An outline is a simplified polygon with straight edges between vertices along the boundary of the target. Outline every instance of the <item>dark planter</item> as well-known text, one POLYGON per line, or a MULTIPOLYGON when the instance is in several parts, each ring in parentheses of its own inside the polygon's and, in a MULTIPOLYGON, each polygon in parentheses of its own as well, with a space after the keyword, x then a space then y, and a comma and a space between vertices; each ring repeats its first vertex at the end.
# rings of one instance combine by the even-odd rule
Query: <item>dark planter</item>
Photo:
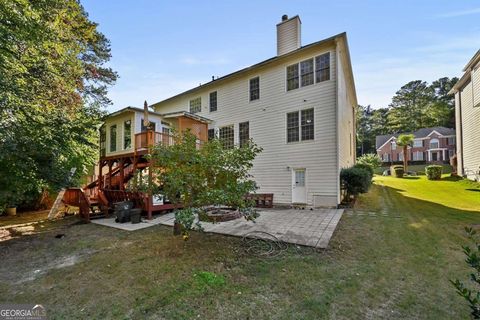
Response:
POLYGON ((141 221, 141 215, 142 209, 131 209, 130 212, 130 219, 132 223, 133 224, 140 223, 141 221))
POLYGON ((115 213, 116 217, 115 221, 118 223, 124 223, 130 221, 130 210, 116 210, 115 213))
POLYGON ((174 222, 173 230, 173 234, 177 236, 182 234, 182 225, 180 223, 176 222, 174 222))

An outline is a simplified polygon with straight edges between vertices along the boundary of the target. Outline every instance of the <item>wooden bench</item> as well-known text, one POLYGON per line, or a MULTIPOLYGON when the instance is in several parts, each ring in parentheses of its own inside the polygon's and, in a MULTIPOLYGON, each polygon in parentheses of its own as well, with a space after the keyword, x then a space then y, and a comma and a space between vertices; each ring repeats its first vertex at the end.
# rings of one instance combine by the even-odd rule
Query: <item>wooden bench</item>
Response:
POLYGON ((255 207, 264 208, 272 208, 273 206, 273 193, 257 193, 253 194, 247 194, 245 198, 247 199, 245 200, 253 200, 255 203, 255 207))

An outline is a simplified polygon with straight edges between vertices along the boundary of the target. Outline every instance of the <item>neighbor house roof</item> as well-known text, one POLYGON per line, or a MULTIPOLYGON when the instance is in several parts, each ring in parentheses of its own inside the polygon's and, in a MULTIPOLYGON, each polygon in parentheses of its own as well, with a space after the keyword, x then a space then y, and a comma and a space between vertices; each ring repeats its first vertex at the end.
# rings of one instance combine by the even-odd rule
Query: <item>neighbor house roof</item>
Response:
POLYGON ((280 60, 291 56, 304 51, 315 46, 326 44, 330 42, 335 43, 337 40, 342 39, 345 41, 347 60, 348 64, 346 67, 346 75, 353 88, 349 90, 353 90, 354 98, 354 105, 357 104, 354 84, 353 73, 349 54, 348 45, 346 39, 346 31, 328 38, 315 42, 309 44, 301 47, 288 53, 278 56, 273 57, 258 63, 223 76, 206 83, 173 96, 153 104, 152 106, 154 107, 183 95, 195 92, 202 89, 219 83, 232 78, 236 76, 239 76, 263 66, 273 63, 280 60))
POLYGON ((480 63, 480 50, 478 50, 475 55, 474 55, 463 69, 464 74, 463 75, 453 87, 449 92, 449 94, 453 94, 459 91, 471 78, 471 70, 478 64, 476 63, 480 63))
POLYGON ((444 127, 433 127, 431 128, 423 128, 413 132, 404 133, 400 133, 376 136, 376 149, 380 149, 384 145, 392 138, 396 138, 402 134, 413 134, 417 138, 425 138, 429 136, 434 131, 443 136, 451 136, 456 134, 455 129, 448 128, 444 127))

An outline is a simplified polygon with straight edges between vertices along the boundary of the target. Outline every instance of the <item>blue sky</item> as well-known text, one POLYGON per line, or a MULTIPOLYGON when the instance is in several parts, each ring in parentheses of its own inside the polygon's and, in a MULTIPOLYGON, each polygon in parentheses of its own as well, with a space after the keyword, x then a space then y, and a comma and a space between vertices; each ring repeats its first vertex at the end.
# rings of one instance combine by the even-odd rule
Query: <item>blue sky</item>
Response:
POLYGON ((431 81, 443 76, 460 76, 462 68, 480 47, 480 2, 459 0, 347 1, 267 0, 221 1, 81 0, 91 19, 99 24, 99 29, 111 40, 113 57, 110 64, 119 73, 120 78, 115 86, 110 89, 109 97, 113 102, 109 112, 128 106, 142 106, 144 100, 153 103, 203 83, 210 81, 212 75, 221 76, 276 55, 276 26, 283 14, 300 15, 302 22, 302 46, 345 31, 348 37, 359 103, 376 107, 387 106, 395 92, 408 81, 419 79, 431 81))

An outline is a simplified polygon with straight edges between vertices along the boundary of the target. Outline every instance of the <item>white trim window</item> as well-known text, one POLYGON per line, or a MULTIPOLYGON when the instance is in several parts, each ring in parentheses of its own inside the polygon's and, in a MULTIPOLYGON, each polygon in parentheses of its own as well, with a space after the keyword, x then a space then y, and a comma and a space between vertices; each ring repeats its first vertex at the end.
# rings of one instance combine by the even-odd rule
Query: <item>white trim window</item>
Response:
POLYGON ((210 92, 209 97, 209 111, 212 112, 217 111, 217 91, 212 91, 214 92, 210 92))
POLYGON ((314 108, 305 109, 304 110, 287 113, 287 143, 297 142, 302 141, 314 140, 314 108))
POLYGON ((330 80, 330 52, 327 52, 318 56, 290 65, 286 67, 286 91, 290 91, 296 89, 325 81, 330 80))
POLYGON ((124 128, 123 143, 123 149, 129 149, 132 147, 131 142, 131 120, 126 120, 125 122, 124 120, 124 125, 123 130, 124 128))
POLYGON ((249 95, 250 101, 252 101, 260 99, 260 79, 258 76, 249 80, 249 95))
POLYGON ((403 161, 404 158, 403 151, 399 153, 398 154, 398 161, 403 161))
POLYGON ((447 142, 448 145, 454 145, 456 144, 456 140, 455 137, 448 137, 447 142))
POLYGON ((419 139, 414 139, 413 143, 413 147, 416 148, 423 147, 423 140, 419 139))
POLYGON ((423 161, 424 159, 423 154, 424 156, 423 152, 419 151, 415 151, 414 153, 413 151, 413 161, 423 161))
POLYGON ((326 53, 316 57, 315 59, 316 69, 316 83, 320 82, 330 80, 330 52, 326 53))
POLYGON ((439 147, 439 140, 435 138, 433 139, 431 139, 430 142, 430 149, 438 149, 439 147))
POLYGON ((201 112, 201 97, 196 97, 198 98, 192 99, 189 101, 190 113, 196 113, 201 112))
POLYGON ((228 125, 230 126, 226 126, 219 128, 219 139, 225 149, 230 149, 234 147, 234 125, 228 125))
POLYGON ((397 148, 396 141, 392 141, 391 144, 391 150, 396 150, 397 148))

